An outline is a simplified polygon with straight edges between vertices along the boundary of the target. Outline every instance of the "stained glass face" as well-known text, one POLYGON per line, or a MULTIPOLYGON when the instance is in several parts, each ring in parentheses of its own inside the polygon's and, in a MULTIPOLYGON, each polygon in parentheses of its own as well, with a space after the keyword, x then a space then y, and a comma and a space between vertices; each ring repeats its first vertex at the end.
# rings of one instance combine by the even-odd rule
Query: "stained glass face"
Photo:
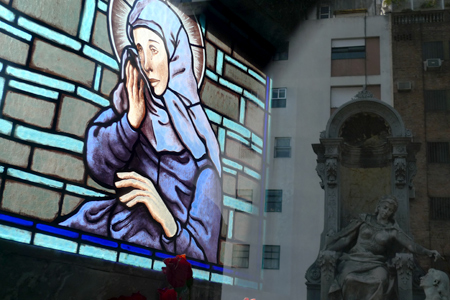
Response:
POLYGON ((204 15, 197 17, 188 16, 168 2, 156 0, 64 1, 56 7, 52 1, 46 0, 33 8, 24 1, 16 0, 12 6, 1 4, 2 30, 0 38, 4 46, 0 52, 0 100, 2 112, 0 120, 1 147, 0 162, 0 238, 159 270, 162 260, 169 255, 184 253, 201 267, 210 269, 210 264, 215 266, 214 276, 208 273, 208 279, 223 280, 223 269, 232 265, 232 260, 224 252, 243 238, 233 225, 237 220, 246 222, 262 211, 264 193, 261 187, 264 165, 268 87, 265 75, 232 49, 223 45, 211 31, 204 15), (158 54, 163 58, 155 65, 158 54))

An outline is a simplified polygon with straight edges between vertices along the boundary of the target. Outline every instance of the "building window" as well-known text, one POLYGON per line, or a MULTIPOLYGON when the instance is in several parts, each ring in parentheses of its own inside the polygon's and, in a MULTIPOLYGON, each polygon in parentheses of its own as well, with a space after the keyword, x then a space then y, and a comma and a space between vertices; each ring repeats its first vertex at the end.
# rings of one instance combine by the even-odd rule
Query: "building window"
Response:
POLYGON ((291 149, 290 142, 291 138, 285 137, 278 137, 280 138, 275 138, 275 150, 274 157, 279 158, 283 158, 290 157, 291 155, 291 149))
POLYGON ((439 59, 443 60, 444 59, 444 55, 443 42, 441 41, 436 41, 434 42, 423 42, 422 45, 422 51, 423 59, 424 61, 428 59, 439 59))
POLYGON ((279 269, 280 255, 280 246, 272 245, 263 245, 263 269, 279 269))
POLYGON ((282 43, 277 47, 276 52, 273 58, 274 61, 283 60, 288 60, 289 54, 289 42, 286 42, 282 43))
POLYGON ((432 111, 445 111, 449 110, 450 105, 449 107, 448 99, 450 99, 450 97, 447 96, 450 91, 444 90, 425 90, 424 93, 425 111, 429 112, 432 111))
POLYGON ((427 145, 427 155, 428 163, 450 163, 450 155, 449 143, 447 142, 428 142, 427 145))
POLYGON ((357 46, 339 47, 333 47, 332 49, 332 53, 331 57, 333 60, 342 59, 350 59, 365 58, 366 56, 366 50, 365 45, 361 46, 357 46))
POLYGON ((282 190, 266 190, 266 200, 265 211, 268 212, 281 212, 282 210, 282 190))
POLYGON ((450 220, 450 198, 444 198, 432 197, 430 198, 431 202, 430 204, 431 218, 433 220, 450 220))
POLYGON ((271 107, 274 108, 279 108, 286 107, 286 97, 287 99, 286 93, 287 89, 285 88, 273 88, 272 91, 272 102, 271 107))
POLYGON ((237 198, 241 198, 249 201, 253 201, 253 189, 238 189, 237 188, 236 193, 237 198))
POLYGON ((248 268, 249 264, 249 251, 250 245, 242 244, 233 244, 232 259, 232 267, 237 268, 248 268))
POLYGON ((319 11, 319 19, 325 19, 330 18, 330 6, 320 6, 319 11))

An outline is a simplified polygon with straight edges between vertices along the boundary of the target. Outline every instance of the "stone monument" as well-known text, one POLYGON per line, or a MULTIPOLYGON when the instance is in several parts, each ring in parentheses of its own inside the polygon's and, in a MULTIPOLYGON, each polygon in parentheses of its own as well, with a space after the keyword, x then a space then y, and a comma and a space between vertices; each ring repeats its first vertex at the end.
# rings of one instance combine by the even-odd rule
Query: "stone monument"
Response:
MULTIPOLYGON (((413 142, 411 131, 406 129, 399 113, 391 106, 373 97, 371 93, 364 90, 338 109, 330 118, 324 131, 320 134, 320 143, 312 145, 317 157, 317 165, 316 170, 321 180, 320 184, 324 191, 325 208, 324 229, 321 236, 320 252, 317 259, 307 271, 308 300, 328 299, 330 289, 339 288, 335 285, 343 271, 348 273, 349 267, 342 265, 342 252, 349 257, 351 248, 358 246, 355 240, 364 224, 373 224, 372 228, 378 227, 380 231, 394 231, 402 235, 400 244, 414 253, 431 254, 430 250, 422 248, 414 243, 410 236, 409 209, 409 201, 415 197, 413 181, 416 171, 416 161, 415 156, 421 145, 413 142), (378 224, 379 208, 382 203, 379 199, 385 194, 396 200, 395 217, 391 211, 388 224, 383 225, 378 224), (353 243, 345 249, 338 247, 346 240, 338 238, 343 236, 350 230, 353 243), (370 213, 376 206, 378 211, 373 215, 361 215, 361 213, 370 213), (412 247, 407 247, 405 243, 412 247)), ((380 249, 383 248, 392 254, 392 259, 388 260, 385 256, 379 257, 386 268, 381 276, 397 276, 397 285, 391 288, 396 289, 399 300, 409 300, 413 298, 413 276, 417 267, 414 262, 413 255, 405 252, 403 248, 385 249, 388 245, 381 245, 380 249)), ((367 235, 377 240, 380 234, 372 232, 367 235)), ((390 277, 386 280, 387 285, 394 282, 390 277)), ((372 258, 367 258, 372 264, 377 264, 372 258)), ((433 252, 434 257, 439 254, 433 252)))

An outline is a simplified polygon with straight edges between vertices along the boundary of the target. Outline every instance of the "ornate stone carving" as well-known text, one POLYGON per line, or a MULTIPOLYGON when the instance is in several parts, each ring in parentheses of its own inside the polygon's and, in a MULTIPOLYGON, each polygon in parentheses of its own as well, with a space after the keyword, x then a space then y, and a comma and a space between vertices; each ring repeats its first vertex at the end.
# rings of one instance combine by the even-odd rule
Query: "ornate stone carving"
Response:
POLYGON ((313 284, 320 284, 321 280, 321 272, 320 267, 316 260, 308 269, 305 275, 305 277, 308 283, 313 284))
POLYGON ((402 188, 405 186, 407 177, 406 164, 405 159, 401 158, 395 158, 394 163, 395 185, 396 183, 397 188, 402 188))
POLYGON ((326 168, 327 184, 331 186, 337 185, 338 173, 337 159, 327 159, 326 164, 326 168))
POLYGON ((393 263, 397 271, 398 288, 402 290, 412 290, 412 272, 414 268, 414 264, 413 255, 409 253, 397 253, 394 259, 393 258, 393 263))
POLYGON ((353 100, 372 99, 374 99, 375 98, 373 94, 369 91, 365 89, 357 93, 352 99, 353 100))
POLYGON ((335 272, 337 259, 337 256, 335 251, 326 251, 326 250, 320 252, 318 260, 318 264, 319 264, 322 276, 321 275, 322 280, 331 281, 334 279, 335 272))
POLYGON ((320 252, 317 262, 320 267, 321 273, 321 299, 328 299, 328 292, 333 281, 335 276, 336 264, 338 257, 336 251, 330 251, 326 250, 320 252))
POLYGON ((325 167, 323 163, 318 163, 316 167, 316 171, 319 177, 320 177, 320 181, 319 183, 321 188, 324 189, 324 187, 325 167))

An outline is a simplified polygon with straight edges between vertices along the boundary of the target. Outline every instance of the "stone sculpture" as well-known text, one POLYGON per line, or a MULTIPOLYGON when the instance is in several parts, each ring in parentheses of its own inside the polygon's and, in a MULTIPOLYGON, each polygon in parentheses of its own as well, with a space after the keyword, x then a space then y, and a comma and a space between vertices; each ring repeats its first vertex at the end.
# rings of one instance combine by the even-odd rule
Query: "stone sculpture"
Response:
POLYGON ((325 249, 322 253, 328 257, 334 252, 342 252, 341 257, 336 256, 334 278, 331 282, 327 297, 336 300, 392 299, 394 288, 394 280, 395 268, 387 266, 396 253, 403 247, 413 253, 432 257, 436 260, 441 255, 435 250, 429 250, 417 244, 399 227, 394 218, 398 203, 394 196, 384 196, 379 201, 374 214, 361 214, 358 220, 353 220, 346 228, 330 238, 325 249), (394 245, 399 245, 398 250, 394 245))
POLYGON ((442 271, 433 269, 431 268, 426 275, 421 278, 420 285, 424 290, 426 296, 426 300, 450 300, 449 283, 449 279, 446 273, 442 271))

